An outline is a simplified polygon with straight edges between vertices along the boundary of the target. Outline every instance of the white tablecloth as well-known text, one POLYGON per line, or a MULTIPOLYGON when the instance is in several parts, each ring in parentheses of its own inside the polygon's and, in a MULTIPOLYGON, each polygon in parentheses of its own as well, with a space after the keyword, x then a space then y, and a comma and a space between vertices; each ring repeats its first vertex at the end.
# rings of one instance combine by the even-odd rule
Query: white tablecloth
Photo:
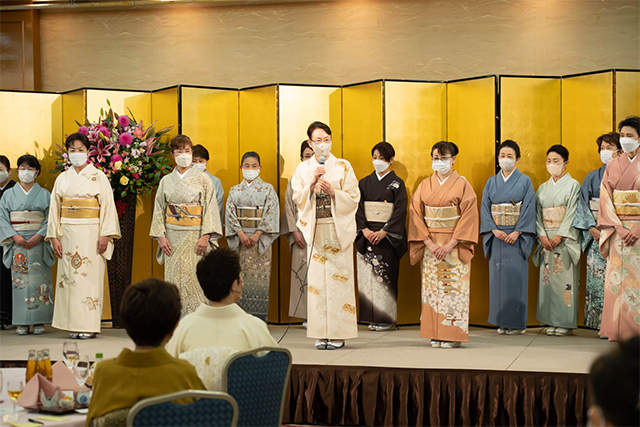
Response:
MULTIPOLYGON (((4 415, 12 413, 12 403, 7 391, 7 383, 11 380, 24 380, 26 368, 1 368, 3 376, 2 392, 0 394, 0 399, 4 400, 0 405, 0 426, 10 426, 3 421, 4 415)), ((37 420, 46 426, 69 427, 81 427, 85 425, 86 419, 86 415, 73 412, 61 414, 71 420, 60 422, 45 421, 37 420)), ((16 405, 19 416, 18 422, 26 422, 30 419, 36 419, 43 415, 55 415, 26 410, 16 405)))

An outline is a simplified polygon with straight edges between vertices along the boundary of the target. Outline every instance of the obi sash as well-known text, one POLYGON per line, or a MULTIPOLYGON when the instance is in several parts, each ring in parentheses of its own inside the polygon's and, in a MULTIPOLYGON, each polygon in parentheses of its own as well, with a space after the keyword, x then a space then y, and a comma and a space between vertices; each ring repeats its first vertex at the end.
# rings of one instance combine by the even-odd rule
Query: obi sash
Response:
POLYGON ((202 206, 194 203, 189 203, 187 204, 168 204, 166 210, 165 219, 165 223, 168 224, 180 226, 201 226, 202 220, 202 206))
POLYGON ((367 222, 372 222, 387 223, 391 217, 393 211, 394 205, 393 203, 382 202, 364 201, 364 209, 367 222))
POLYGON ((62 218, 85 219, 97 219, 100 215, 100 206, 98 200, 95 198, 63 198, 62 202, 61 215, 62 218))
POLYGON ((494 221, 497 226, 514 226, 518 223, 521 211, 522 202, 516 204, 512 203, 495 204, 491 206, 491 211, 492 217, 494 221))
POLYGON ((461 217, 459 207, 454 205, 445 207, 430 207, 425 205, 425 217, 424 217, 427 227, 437 229, 455 228, 461 217))
POLYGON ((591 198, 589 202, 589 208, 592 213, 597 221, 598 220, 599 210, 599 198, 591 198))
POLYGON ((332 217, 331 208, 331 197, 327 194, 322 193, 318 193, 316 196, 316 219, 330 218, 332 217))
POLYGON ((40 229, 44 221, 45 217, 44 212, 40 211, 33 211, 27 210, 25 211, 14 211, 10 212, 10 220, 11 224, 15 231, 36 231, 40 229))
POLYGON ((616 214, 619 215, 631 215, 635 216, 640 215, 640 191, 636 191, 632 190, 628 191, 624 191, 614 190, 613 195, 613 202, 616 214))
POLYGON ((551 207, 543 208, 542 211, 543 224, 545 229, 559 229, 561 226, 566 214, 567 206, 561 206, 559 207, 551 207))
POLYGON ((262 218, 264 210, 263 207, 256 206, 258 207, 236 207, 236 215, 241 227, 246 228, 258 228, 262 218))

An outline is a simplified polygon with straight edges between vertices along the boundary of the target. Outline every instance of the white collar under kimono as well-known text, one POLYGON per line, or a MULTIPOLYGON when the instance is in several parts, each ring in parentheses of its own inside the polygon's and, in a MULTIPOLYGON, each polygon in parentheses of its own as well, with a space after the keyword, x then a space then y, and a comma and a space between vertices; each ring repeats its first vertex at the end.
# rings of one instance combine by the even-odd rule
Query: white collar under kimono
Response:
POLYGON ((376 172, 376 175, 379 181, 380 181, 386 177, 391 171, 389 170, 388 172, 381 176, 376 172))
POLYGON ((565 175, 564 175, 559 179, 557 181, 553 179, 553 175, 550 179, 554 186, 561 182, 562 181, 567 177, 570 177, 569 173, 565 173, 565 175))
POLYGON ((28 195, 31 190, 35 187, 35 185, 31 187, 32 188, 28 191, 25 190, 23 186, 19 183, 17 184, 26 196, 27 195, 28 195))
POLYGON ((440 185, 442 186, 451 175, 451 174, 444 179, 445 180, 440 180, 440 179, 437 173, 435 173, 437 179, 440 185))
POLYGON ((628 155, 625 152, 624 157, 630 162, 628 163, 632 163, 637 159, 640 154, 636 154, 636 156, 632 159, 630 159, 628 155))
POLYGON ((514 168, 512 172, 506 177, 504 175, 502 171, 500 171, 500 174, 503 179, 504 182, 506 183, 508 179, 512 176, 517 169, 518 168, 514 168))

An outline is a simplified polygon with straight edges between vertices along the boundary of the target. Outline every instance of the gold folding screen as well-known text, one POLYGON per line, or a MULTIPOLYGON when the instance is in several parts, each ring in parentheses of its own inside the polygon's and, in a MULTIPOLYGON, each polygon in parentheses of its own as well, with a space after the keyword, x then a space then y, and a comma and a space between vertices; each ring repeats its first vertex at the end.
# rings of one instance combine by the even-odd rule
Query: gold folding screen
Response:
MULTIPOLYGON (((615 82, 616 86, 615 97, 615 120, 618 122, 630 115, 638 115, 640 111, 640 70, 630 70, 628 71, 615 71, 615 82)), ((615 124, 617 130, 617 122, 615 124)))

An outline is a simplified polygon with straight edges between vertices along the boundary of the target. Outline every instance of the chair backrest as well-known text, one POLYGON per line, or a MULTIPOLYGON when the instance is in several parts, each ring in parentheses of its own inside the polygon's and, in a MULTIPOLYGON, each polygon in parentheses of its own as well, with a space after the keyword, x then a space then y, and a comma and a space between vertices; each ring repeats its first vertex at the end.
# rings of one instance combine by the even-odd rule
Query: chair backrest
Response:
POLYGON ((284 398, 289 380, 291 368, 291 353, 287 349, 276 347, 262 347, 233 355, 227 362, 223 371, 223 390, 236 399, 240 411, 238 421, 238 426, 281 426, 284 403, 284 398), (269 353, 262 355, 258 355, 265 352, 269 353))
POLYGON ((159 427, 172 426, 236 426, 238 418, 238 405, 235 399, 226 393, 195 390, 186 390, 145 399, 138 402, 131 409, 127 418, 127 426, 155 426, 159 427), (193 398, 198 399, 188 404, 182 405, 173 401, 186 398, 193 398))

